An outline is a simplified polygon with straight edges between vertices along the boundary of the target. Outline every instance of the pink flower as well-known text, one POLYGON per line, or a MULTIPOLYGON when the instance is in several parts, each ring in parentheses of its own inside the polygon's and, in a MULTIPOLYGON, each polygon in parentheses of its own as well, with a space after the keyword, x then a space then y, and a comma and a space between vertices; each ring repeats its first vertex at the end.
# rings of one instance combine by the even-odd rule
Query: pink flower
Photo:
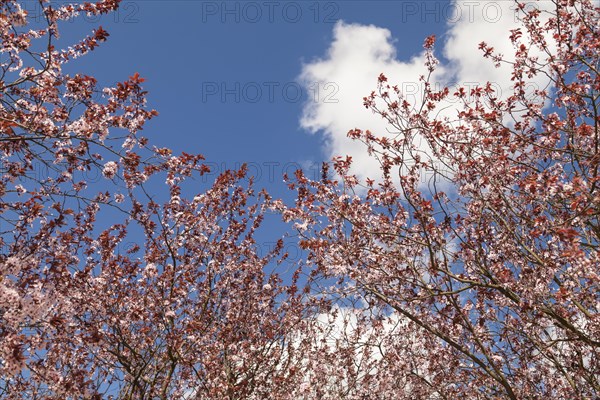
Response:
POLYGON ((107 179, 110 179, 114 178, 118 170, 118 165, 113 161, 112 161, 105 163, 102 173, 107 179))

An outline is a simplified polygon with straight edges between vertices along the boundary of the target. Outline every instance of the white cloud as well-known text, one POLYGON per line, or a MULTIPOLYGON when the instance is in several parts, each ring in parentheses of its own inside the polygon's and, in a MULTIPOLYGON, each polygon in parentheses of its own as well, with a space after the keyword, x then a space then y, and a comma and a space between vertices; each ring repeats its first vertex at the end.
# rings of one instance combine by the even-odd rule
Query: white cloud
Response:
MULTIPOLYGON (((423 73, 424 58, 420 55, 406 62, 397 60, 396 53, 389 30, 370 25, 347 24, 340 22, 334 27, 334 39, 325 58, 305 65, 300 79, 307 84, 322 87, 329 82, 335 84, 338 91, 330 103, 323 98, 317 97, 306 103, 300 126, 314 133, 321 131, 326 135, 327 156, 351 155, 356 165, 360 165, 360 170, 375 175, 379 165, 375 159, 367 155, 364 145, 359 142, 351 140, 345 136, 349 130, 354 128, 369 129, 374 132, 385 132, 390 128, 383 119, 361 106, 361 99, 375 89, 377 76, 384 71, 391 82, 404 82, 407 90, 416 92, 419 75, 423 73)), ((362 178, 368 175, 359 174, 362 178)))
MULTIPOLYGON (((375 178, 379 177, 379 163, 368 155, 363 144, 346 137, 347 133, 351 128, 368 129, 378 135, 394 131, 381 117, 364 108, 361 104, 363 98, 376 88, 377 76, 383 72, 391 85, 396 85, 415 102, 419 100, 419 76, 426 73, 423 53, 417 54, 407 61, 398 59, 391 32, 387 29, 371 25, 350 24, 340 21, 334 27, 332 43, 324 57, 304 65, 300 78, 308 87, 314 88, 317 83, 323 88, 326 83, 334 83, 338 89, 337 94, 326 101, 324 96, 317 96, 306 103, 300 123, 303 128, 313 133, 321 132, 325 137, 327 156, 350 155, 354 161, 354 172, 362 179, 368 177, 375 178)), ((451 13, 453 20, 448 22, 448 29, 436 51, 442 53, 447 60, 445 64, 438 66, 432 80, 441 85, 462 85, 468 88, 489 81, 505 96, 511 93, 510 65, 495 68, 492 61, 484 58, 478 47, 480 42, 484 41, 508 57, 514 52, 509 36, 510 30, 519 26, 515 13, 514 3, 510 1, 453 1, 455 13, 444 12, 448 21, 451 13)), ((539 75, 532 82, 531 88, 541 88, 548 84, 547 77, 539 75)), ((534 5, 539 8, 551 6, 553 2, 543 1, 534 5)), ((422 42, 423 38, 407 35, 413 47, 415 39, 422 42)), ((427 151, 423 142, 420 149, 427 151)), ((452 113, 452 108, 446 111, 452 113)))

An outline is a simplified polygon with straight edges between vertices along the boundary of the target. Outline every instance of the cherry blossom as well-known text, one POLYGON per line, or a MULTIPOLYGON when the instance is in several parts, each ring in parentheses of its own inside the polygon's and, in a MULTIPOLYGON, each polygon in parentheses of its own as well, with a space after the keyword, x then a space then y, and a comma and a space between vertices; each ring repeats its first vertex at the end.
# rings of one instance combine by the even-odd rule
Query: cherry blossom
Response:
POLYGON ((266 254, 260 254, 255 236, 269 210, 270 195, 255 190, 245 168, 224 172, 189 200, 184 193, 200 190, 195 179, 210 171, 199 154, 175 154, 169 149, 153 147, 141 134, 147 122, 159 113, 146 107, 144 80, 137 72, 112 87, 102 88, 96 78, 83 74, 64 74, 62 66, 90 53, 110 37, 101 26, 67 49, 56 48, 56 40, 65 22, 84 14, 95 15, 111 12, 119 6, 118 0, 63 4, 39 1, 44 23, 32 23, 19 1, 0 1, 0 147, 3 169, 0 179, 0 212, 2 219, 0 266, 0 397, 8 399, 190 398, 217 399, 284 398, 290 385, 299 380, 302 352, 287 345, 289 332, 313 314, 310 310, 320 301, 308 299, 298 285, 299 272, 285 284, 272 267, 284 261, 282 236, 272 238, 278 244, 266 254), (163 205, 151 193, 162 187, 168 199, 163 205), (97 182, 87 182, 88 175, 108 178, 97 182))
MULTIPOLYGON (((336 383, 343 390, 338 398, 361 398, 355 388, 370 388, 373 398, 596 398, 600 393, 600 352, 598 221, 599 120, 600 9, 593 1, 556 1, 548 12, 516 2, 521 27, 509 33, 516 58, 505 58, 486 43, 481 43, 482 56, 499 65, 510 62, 514 93, 501 97, 489 82, 472 89, 434 90, 429 80, 438 63, 434 54, 434 37, 425 39, 424 103, 410 108, 399 89, 382 74, 377 80, 377 89, 364 98, 364 106, 388 121, 398 137, 356 128, 347 135, 365 143, 365 150, 380 161, 381 175, 362 183, 348 172, 352 160, 340 156, 332 163, 338 178, 312 181, 300 173, 288 182, 297 193, 296 206, 281 206, 283 218, 294 223, 309 254, 314 290, 343 305, 349 299, 362 299, 364 312, 372 316, 352 328, 354 333, 371 331, 374 321, 402 320, 403 335, 390 335, 382 330, 376 337, 384 342, 379 357, 365 357, 377 374, 357 376, 353 385, 345 378, 332 378, 342 363, 358 363, 356 352, 370 347, 357 339, 322 347, 323 357, 333 364, 321 363, 315 380, 325 386, 336 383), (529 93, 524 89, 535 74, 548 74, 553 87, 529 93), (427 142, 431 156, 421 154, 417 136, 427 142), (454 109, 447 110, 448 99, 453 99, 454 109)), ((313 398, 327 398, 332 395, 320 393, 313 398)))

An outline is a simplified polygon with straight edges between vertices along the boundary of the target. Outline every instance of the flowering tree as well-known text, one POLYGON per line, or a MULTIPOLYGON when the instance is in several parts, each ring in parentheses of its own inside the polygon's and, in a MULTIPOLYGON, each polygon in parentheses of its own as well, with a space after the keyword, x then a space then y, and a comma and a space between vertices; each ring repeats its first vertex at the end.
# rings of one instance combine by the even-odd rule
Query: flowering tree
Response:
MULTIPOLYGON (((352 159, 340 157, 332 163, 338 178, 310 181, 299 172, 290 184, 298 193, 297 205, 282 210, 285 219, 296 221, 314 268, 312 283, 322 285, 341 300, 362 298, 361 317, 353 329, 373 329, 395 319, 401 323, 381 330, 373 337, 359 335, 345 344, 355 346, 345 354, 356 360, 357 351, 370 346, 371 373, 362 373, 362 379, 382 398, 594 398, 600 394, 600 271, 599 241, 600 237, 600 176, 600 8, 590 1, 555 0, 549 12, 518 3, 521 26, 510 32, 515 57, 504 57, 484 42, 480 46, 484 56, 499 64, 511 64, 512 94, 503 97, 490 83, 469 90, 435 90, 431 81, 437 62, 433 53, 434 37, 425 40, 427 74, 422 79, 424 90, 421 104, 412 104, 381 74, 377 90, 363 100, 365 106, 388 121, 400 133, 393 137, 356 129, 349 132, 350 137, 364 142, 369 153, 380 160, 382 175, 362 186, 349 171, 352 159), (529 81, 542 73, 551 81, 550 87, 527 90, 529 81), (452 99, 452 113, 446 108, 452 99), (423 185, 423 176, 431 178, 423 185)), ((343 378, 347 398, 365 398, 343 378)))
POLYGON ((192 179, 208 172, 202 157, 149 146, 139 132, 157 112, 147 109, 142 77, 137 74, 103 91, 94 77, 63 72, 64 65, 92 51, 109 37, 100 26, 88 37, 63 50, 55 47, 61 23, 82 13, 105 14, 118 8, 118 0, 55 6, 39 0, 43 19, 33 24, 17 0, 0 0, 0 153, 2 160, 0 187, 0 390, 1 398, 254 399, 548 398, 591 398, 600 395, 599 255, 599 79, 600 9, 588 1, 557 1, 549 14, 521 6, 521 27, 510 33, 516 54, 507 59, 482 42, 483 56, 512 66, 513 93, 502 98, 490 83, 468 91, 433 90, 431 74, 435 71, 434 38, 426 39, 427 65, 422 103, 412 105, 382 74, 376 91, 365 99, 365 106, 383 117, 400 133, 392 138, 356 129, 348 133, 381 161, 382 176, 362 186, 349 172, 351 160, 339 157, 333 164, 338 180, 331 179, 325 168, 321 181, 310 181, 299 172, 290 186, 298 192, 297 204, 290 206, 255 191, 245 168, 221 174, 207 190, 198 193, 192 179), (287 284, 266 269, 285 259, 281 242, 267 254, 259 253, 255 237, 268 211, 277 210, 296 225, 310 254, 312 292, 300 289, 300 268, 287 284), (551 89, 527 90, 529 80, 542 74, 552 81, 551 89), (162 198, 155 191, 158 179, 166 181, 162 198), (430 176, 429 186, 421 185, 421 176, 430 176), (452 98, 455 114, 446 111, 452 98))
POLYGON ((3 161, 0 182, 1 245, 0 260, 0 397, 10 399, 121 398, 125 399, 172 398, 226 399, 284 398, 285 388, 300 379, 302 339, 289 346, 287 333, 304 324, 309 305, 297 288, 297 274, 287 286, 267 268, 284 259, 281 241, 265 255, 259 252, 254 237, 266 214, 268 194, 255 192, 245 169, 224 172, 206 191, 186 197, 195 188, 186 182, 209 171, 199 155, 173 155, 170 150, 152 147, 139 134, 146 121, 158 114, 146 108, 144 81, 137 73, 115 86, 100 90, 96 78, 82 74, 69 75, 63 71, 65 64, 96 49, 110 35, 99 26, 90 36, 63 50, 54 47, 61 23, 84 13, 103 14, 117 9, 119 0, 109 0, 53 6, 47 0, 39 0, 42 22, 32 22, 17 0, 0 1, 0 155, 3 161), (164 204, 146 188, 165 178, 164 204))

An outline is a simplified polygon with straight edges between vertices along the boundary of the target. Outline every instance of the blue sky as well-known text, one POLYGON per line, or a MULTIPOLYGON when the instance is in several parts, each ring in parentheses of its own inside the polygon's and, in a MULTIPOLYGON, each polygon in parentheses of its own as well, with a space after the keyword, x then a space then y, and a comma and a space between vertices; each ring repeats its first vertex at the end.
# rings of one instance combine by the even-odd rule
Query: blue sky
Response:
POLYGON ((443 32, 445 21, 438 15, 425 15, 425 20, 398 1, 289 2, 135 1, 123 0, 119 12, 99 19, 83 19, 62 28, 64 43, 101 24, 111 34, 109 40, 93 53, 72 63, 68 69, 93 75, 102 83, 111 84, 137 72, 147 79, 145 86, 149 91, 149 103, 160 112, 160 116, 148 124, 144 132, 153 142, 179 150, 203 153, 216 169, 235 167, 242 162, 250 162, 252 171, 260 176, 259 184, 269 186, 286 171, 291 172, 300 164, 310 172, 331 155, 323 148, 324 136, 311 134, 301 126, 300 121, 305 103, 344 100, 353 102, 357 113, 369 113, 362 106, 362 96, 375 87, 377 74, 372 76, 372 88, 348 99, 343 82, 303 82, 299 79, 304 65, 324 56, 331 44, 336 23, 341 20, 347 23, 370 24, 389 29, 395 39, 394 46, 399 58, 408 58, 420 52, 423 39, 429 34, 443 32))
MULTIPOLYGON (((434 33, 438 36, 437 55, 443 60, 434 79, 443 84, 459 83, 467 87, 491 81, 504 90, 509 84, 507 71, 496 70, 490 61, 482 58, 477 46, 483 39, 505 54, 513 52, 508 39, 509 29, 516 26, 513 2, 503 0, 351 1, 211 1, 122 0, 121 7, 116 13, 101 17, 83 17, 63 24, 60 46, 70 45, 100 25, 111 34, 108 40, 93 53, 69 63, 66 71, 94 75, 101 84, 109 86, 138 71, 146 80, 149 104, 161 114, 143 131, 155 144, 205 155, 215 173, 247 162, 261 186, 272 187, 284 173, 302 166, 310 176, 317 176, 320 163, 337 155, 352 155, 359 167, 357 171, 361 178, 377 175, 377 165, 366 156, 363 146, 346 138, 347 131, 355 128, 368 129, 383 135, 390 129, 362 106, 362 97, 376 88, 376 77, 382 72, 405 91, 418 97, 418 77, 423 73, 422 44, 425 37, 434 33)), ((25 6, 31 17, 39 13, 38 1, 26 1, 25 6)), ((535 7, 543 7, 551 1, 540 1, 535 7)))
POLYGON ((73 71, 92 74, 107 86, 138 71, 146 80, 150 103, 161 115, 148 125, 144 133, 155 143, 179 150, 204 154, 216 172, 248 161, 261 186, 274 188, 282 174, 300 166, 314 176, 321 162, 335 155, 352 154, 361 167, 357 170, 363 177, 376 175, 377 167, 358 143, 351 143, 346 137, 347 131, 356 127, 385 133, 387 127, 362 106, 362 98, 375 88, 377 75, 383 72, 409 92, 417 92, 418 76, 423 73, 422 42, 430 34, 438 35, 438 55, 443 59, 437 76, 440 82, 481 83, 489 79, 505 87, 502 76, 488 60, 483 60, 477 48, 479 41, 486 40, 509 52, 508 31, 515 23, 511 1, 224 1, 123 1, 117 13, 94 20, 83 18, 62 29, 65 44, 99 25, 110 32, 110 39, 92 54, 77 60, 69 66, 73 71))
MULTIPOLYGON (((361 178, 378 176, 377 163, 367 157, 363 146, 346 138, 346 133, 353 128, 369 129, 383 135, 390 128, 362 106, 362 98, 376 88, 377 76, 382 72, 418 101, 418 77, 425 72, 422 43, 427 35, 438 35, 437 53, 441 61, 435 80, 442 84, 461 84, 470 86, 491 81, 503 90, 510 86, 506 71, 496 70, 490 61, 482 58, 476 46, 484 39, 506 54, 510 54, 509 29, 515 27, 515 15, 511 1, 249 1, 141 1, 123 0, 117 13, 93 19, 85 18, 63 23, 61 45, 71 44, 100 25, 110 33, 109 40, 92 53, 69 64, 66 71, 94 75, 102 85, 109 86, 137 72, 146 79, 149 104, 161 113, 142 131, 155 145, 171 147, 175 152, 201 153, 216 173, 248 163, 259 188, 265 188, 276 197, 292 200, 294 195, 282 185, 282 174, 302 167, 309 177, 318 178, 321 162, 337 155, 352 155, 355 160, 355 171, 361 178)), ((36 12, 34 2, 28 2, 30 15, 36 12)))

